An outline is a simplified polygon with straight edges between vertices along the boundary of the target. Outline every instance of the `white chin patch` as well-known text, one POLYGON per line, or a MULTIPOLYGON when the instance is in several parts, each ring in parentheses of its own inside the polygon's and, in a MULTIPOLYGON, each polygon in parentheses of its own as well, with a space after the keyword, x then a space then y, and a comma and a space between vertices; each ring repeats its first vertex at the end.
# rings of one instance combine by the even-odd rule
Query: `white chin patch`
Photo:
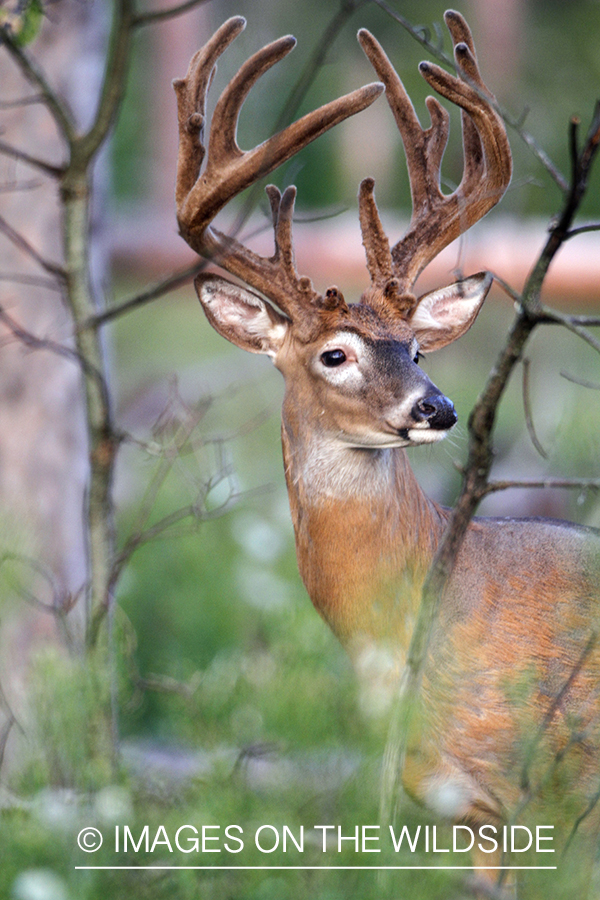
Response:
POLYGON ((405 436, 388 434, 384 435, 375 434, 371 437, 366 437, 355 439, 348 437, 341 440, 342 445, 355 449, 368 449, 375 450, 401 448, 405 448, 421 444, 434 443, 444 439, 448 435, 448 430, 437 430, 428 428, 412 428, 405 432, 405 436))
POLYGON ((448 430, 440 430, 428 428, 426 429, 418 429, 409 429, 407 433, 410 440, 411 444, 415 444, 434 443, 444 439, 448 435, 448 430))
POLYGON ((374 450, 389 449, 409 447, 413 441, 398 436, 388 435, 381 436, 375 435, 371 438, 342 438, 341 443, 344 447, 349 448, 363 450, 374 450))

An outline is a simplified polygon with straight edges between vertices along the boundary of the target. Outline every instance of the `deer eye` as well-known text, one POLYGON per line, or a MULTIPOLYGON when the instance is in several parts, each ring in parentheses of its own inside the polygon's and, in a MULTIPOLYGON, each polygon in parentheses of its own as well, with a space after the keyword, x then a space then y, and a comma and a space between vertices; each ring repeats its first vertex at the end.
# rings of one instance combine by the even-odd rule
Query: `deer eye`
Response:
POLYGON ((344 351, 340 349, 335 349, 333 350, 323 352, 320 358, 322 363, 327 367, 335 367, 340 365, 346 361, 346 355, 344 351))
POLYGON ((418 350, 413 360, 414 363, 418 365, 421 358, 422 359, 423 358, 423 354, 419 351, 418 350))

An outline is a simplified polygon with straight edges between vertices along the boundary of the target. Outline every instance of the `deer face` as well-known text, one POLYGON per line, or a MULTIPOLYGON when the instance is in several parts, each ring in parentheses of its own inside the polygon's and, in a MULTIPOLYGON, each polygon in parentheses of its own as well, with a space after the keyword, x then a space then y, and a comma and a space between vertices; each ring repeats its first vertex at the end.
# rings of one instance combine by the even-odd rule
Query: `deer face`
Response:
POLYGON ((302 410, 302 416, 311 422, 312 427, 338 444, 356 448, 402 447, 441 439, 457 421, 452 403, 434 385, 418 365, 418 342, 409 327, 399 330, 406 333, 383 336, 352 325, 350 321, 307 345, 293 339, 282 348, 274 360, 286 380, 285 414, 293 407, 302 410))
POLYGON ((473 323, 491 282, 491 277, 479 275, 423 297, 409 318, 384 307, 377 311, 365 299, 358 305, 346 305, 342 297, 333 308, 315 308, 310 331, 296 329, 294 323, 257 295, 216 276, 201 276, 197 282, 198 294, 211 324, 225 337, 243 349, 269 355, 286 380, 284 415, 342 446, 367 449, 402 447, 439 441, 458 420, 452 403, 430 380, 418 364, 419 351, 437 349, 457 338, 473 323))

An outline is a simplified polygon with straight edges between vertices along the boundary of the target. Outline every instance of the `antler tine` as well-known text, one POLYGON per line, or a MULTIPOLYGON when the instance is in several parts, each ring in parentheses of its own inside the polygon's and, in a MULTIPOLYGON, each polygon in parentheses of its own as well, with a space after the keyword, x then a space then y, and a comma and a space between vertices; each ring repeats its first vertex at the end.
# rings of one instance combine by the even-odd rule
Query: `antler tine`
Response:
MULTIPOLYGON (((420 63, 421 74, 438 93, 462 108, 464 169, 459 187, 450 195, 443 194, 440 186, 441 164, 448 137, 449 115, 433 96, 426 100, 432 123, 428 129, 422 128, 402 83, 382 48, 369 32, 359 31, 359 40, 378 75, 386 86, 386 95, 405 146, 413 206, 411 221, 406 233, 391 249, 392 268, 401 292, 410 292, 419 274, 440 251, 484 215, 498 202, 509 184, 512 170, 510 149, 502 120, 494 108, 492 96, 482 80, 476 61, 473 39, 467 23, 458 12, 447 11, 445 20, 451 34, 459 77, 452 75, 434 64, 420 63)), ((380 288, 385 283, 387 264, 375 273, 371 272, 372 281, 380 288)), ((363 234, 364 244, 381 239, 363 234)))
POLYGON ((393 277, 392 261, 389 241, 385 233, 379 214, 374 195, 374 179, 369 177, 361 182, 359 190, 359 217, 362 236, 366 255, 367 267, 373 283, 384 283, 393 277))
POLYGON ((199 173, 205 152, 200 142, 204 122, 206 90, 217 58, 246 24, 240 17, 226 22, 192 61, 186 78, 176 82, 180 128, 180 156, 176 197, 178 219, 182 235, 196 252, 215 259, 222 267, 271 299, 285 312, 296 320, 301 314, 300 310, 318 297, 307 278, 299 278, 294 268, 291 238, 291 221, 295 192, 286 191, 280 199, 273 188, 269 193, 276 234, 276 248, 273 257, 263 258, 246 248, 234 238, 224 235, 211 225, 212 220, 230 199, 260 178, 268 174, 316 138, 343 120, 369 106, 384 89, 382 84, 371 84, 336 99, 301 118, 253 149, 243 152, 236 142, 236 129, 241 108, 251 88, 262 75, 294 48, 294 37, 284 37, 264 47, 247 60, 223 91, 213 113, 205 172, 199 173))
POLYGON ((178 209, 186 199, 198 177, 205 153, 205 148, 202 142, 204 130, 207 93, 213 77, 217 60, 231 43, 246 27, 246 20, 240 16, 231 18, 224 23, 204 46, 192 57, 185 78, 173 80, 173 86, 177 96, 179 132, 179 148, 176 185, 176 202, 178 209))
POLYGON ((284 269, 292 276, 292 280, 297 280, 298 276, 296 271, 292 237, 292 224, 296 195, 296 186, 288 186, 282 195, 279 189, 274 185, 267 185, 266 192, 270 203, 274 229, 275 247, 274 259, 280 261, 284 269))

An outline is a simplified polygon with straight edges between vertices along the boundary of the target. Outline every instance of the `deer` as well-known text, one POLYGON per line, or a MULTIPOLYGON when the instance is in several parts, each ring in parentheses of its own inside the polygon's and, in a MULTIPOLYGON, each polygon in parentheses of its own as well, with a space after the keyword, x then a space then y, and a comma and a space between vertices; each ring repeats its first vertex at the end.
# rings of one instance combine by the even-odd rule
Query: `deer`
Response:
MULTIPOLYGON (((357 37, 379 79, 305 115, 251 150, 241 151, 235 138, 240 110, 253 84, 295 46, 294 37, 282 37, 253 54, 232 78, 215 103, 209 137, 205 140, 207 97, 219 57, 246 26, 243 17, 229 18, 191 60, 186 77, 175 81, 179 134, 176 201, 179 232, 194 252, 216 264, 236 281, 203 270, 194 284, 206 318, 219 334, 245 351, 269 356, 285 381, 281 429, 284 466, 300 574, 314 606, 345 647, 357 668, 369 652, 387 653, 401 672, 419 606, 423 584, 450 513, 425 495, 410 467, 406 449, 441 441, 458 421, 454 406, 419 366, 421 352, 437 351, 463 335, 475 321, 493 280, 485 271, 417 297, 414 284, 429 262, 498 203, 512 180, 511 151, 502 119, 480 73, 471 31, 461 14, 449 10, 444 18, 453 43, 456 75, 425 61, 419 70, 434 92, 461 109, 464 167, 460 185, 448 195, 441 190, 441 165, 449 131, 449 114, 435 96, 425 100, 432 124, 423 128, 398 74, 377 39, 363 28, 357 37), (413 211, 406 233, 391 247, 378 211, 372 178, 364 178, 358 191, 359 219, 370 283, 356 304, 347 302, 337 285, 320 294, 296 269, 292 233, 296 189, 266 186, 274 232, 274 254, 264 258, 212 223, 231 198, 271 172, 328 129, 367 108, 384 92, 405 148, 413 211)), ((573 835, 560 817, 569 814, 589 842, 587 861, 592 860, 598 828, 600 714, 600 651, 596 644, 600 594, 600 531, 556 520, 475 518, 471 521, 443 595, 423 675, 420 714, 403 761, 402 782, 408 794, 442 817, 474 827, 507 825, 522 801, 527 734, 539 735, 533 767, 540 779, 535 808, 548 813, 548 797, 569 797, 556 822, 554 847, 569 845, 573 835)), ((481 867, 500 866, 504 848, 473 847, 473 863, 481 867)), ((591 866, 578 863, 569 889, 584 897, 591 866)))

